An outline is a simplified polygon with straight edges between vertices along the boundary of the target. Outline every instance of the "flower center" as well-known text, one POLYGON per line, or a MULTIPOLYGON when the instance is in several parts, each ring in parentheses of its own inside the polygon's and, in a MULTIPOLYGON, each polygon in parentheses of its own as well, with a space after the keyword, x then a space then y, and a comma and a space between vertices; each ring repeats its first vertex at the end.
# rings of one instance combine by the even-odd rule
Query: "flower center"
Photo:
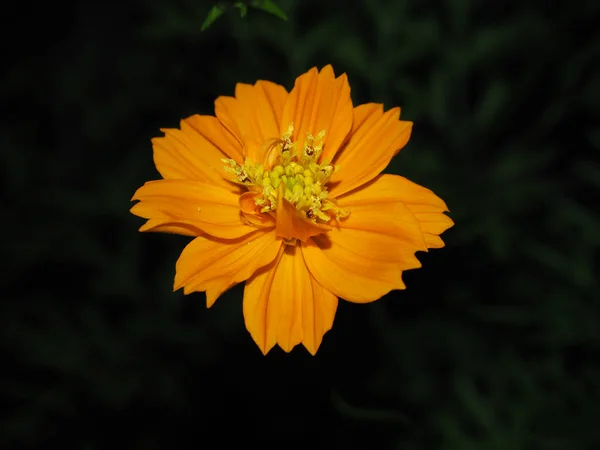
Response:
POLYGON ((253 198, 261 213, 276 213, 278 196, 281 195, 308 219, 314 223, 327 223, 333 218, 340 220, 348 216, 350 211, 338 207, 333 200, 328 198, 327 183, 336 169, 331 163, 319 163, 323 148, 324 129, 315 136, 308 134, 301 152, 297 147, 297 143, 290 140, 294 129, 292 123, 283 134, 281 139, 273 139, 265 142, 261 148, 261 153, 265 157, 262 165, 247 158, 242 166, 232 159, 223 159, 226 171, 235 177, 232 181, 246 186, 248 190, 258 194, 253 198))

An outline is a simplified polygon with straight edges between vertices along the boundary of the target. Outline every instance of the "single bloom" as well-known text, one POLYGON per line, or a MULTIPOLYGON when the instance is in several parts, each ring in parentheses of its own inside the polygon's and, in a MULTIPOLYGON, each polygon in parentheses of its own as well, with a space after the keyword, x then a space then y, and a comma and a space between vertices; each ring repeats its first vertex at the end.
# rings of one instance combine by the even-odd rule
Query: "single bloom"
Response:
POLYGON ((287 353, 301 342, 312 355, 316 353, 326 332, 331 329, 339 298, 358 303, 373 302, 394 289, 404 289, 402 271, 421 267, 415 252, 445 246, 439 235, 454 224, 445 214, 448 206, 431 191, 397 175, 380 174, 409 139, 413 122, 399 120, 400 108, 384 111, 382 104, 369 103, 354 107, 346 74, 336 77, 330 64, 319 71, 316 67, 297 78, 291 92, 272 82, 260 80, 253 85, 237 83, 234 97, 222 96, 215 101, 215 116, 194 115, 181 121, 179 129, 163 129, 164 137, 152 139, 155 165, 163 179, 148 182, 134 193, 132 213, 148 220, 139 231, 175 233, 194 237, 177 260, 174 290, 182 288, 185 294, 204 290, 209 308, 225 290, 245 280, 243 314, 247 329, 264 355, 277 344, 287 353))

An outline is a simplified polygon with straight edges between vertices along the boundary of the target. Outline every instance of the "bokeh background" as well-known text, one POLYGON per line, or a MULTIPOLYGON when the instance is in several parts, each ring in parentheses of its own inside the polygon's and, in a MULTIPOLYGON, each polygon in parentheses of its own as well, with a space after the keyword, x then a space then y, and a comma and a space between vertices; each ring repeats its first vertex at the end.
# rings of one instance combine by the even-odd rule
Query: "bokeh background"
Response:
POLYGON ((342 448, 416 450, 591 450, 600 448, 600 305, 598 279, 600 236, 600 67, 600 1, 577 0, 571 2, 447 0, 279 1, 289 21, 252 9, 244 19, 232 8, 205 32, 199 31, 212 3, 199 0, 135 0, 116 5, 82 0, 15 5, 2 11, 1 151, 3 290, 0 306, 0 448, 127 449, 135 450, 211 448, 236 445, 287 448, 342 448), (403 118, 415 121, 412 139, 388 169, 429 187, 447 201, 456 225, 445 234, 446 248, 419 255, 424 268, 405 273, 407 288, 366 306, 341 302, 335 324, 315 358, 299 347, 289 355, 276 348, 265 358, 242 325, 241 288, 234 288, 207 311, 203 293, 185 296, 171 291, 176 259, 189 238, 136 232, 143 220, 129 215, 130 196, 146 180, 155 179, 150 139, 191 113, 211 114, 216 96, 233 94, 235 83, 269 79, 291 88, 294 78, 311 67, 329 64, 349 75, 355 104, 371 101, 403 106, 403 118))

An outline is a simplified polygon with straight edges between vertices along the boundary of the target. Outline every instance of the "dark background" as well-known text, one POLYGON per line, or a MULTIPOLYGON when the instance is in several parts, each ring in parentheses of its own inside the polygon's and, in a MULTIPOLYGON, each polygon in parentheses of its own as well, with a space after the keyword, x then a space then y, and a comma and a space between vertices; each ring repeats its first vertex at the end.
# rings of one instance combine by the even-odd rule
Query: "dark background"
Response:
POLYGON ((205 1, 132 1, 112 6, 84 0, 70 3, 16 4, 2 12, 1 130, 2 252, 0 319, 0 448, 127 449, 136 450, 234 447, 484 450, 588 450, 600 449, 600 304, 598 299, 600 167, 600 34, 598 1, 508 1, 450 0, 280 1, 289 21, 252 9, 244 19, 232 9, 204 33, 199 29, 211 5, 205 1), (408 288, 366 306, 341 302, 335 323, 315 358, 299 347, 289 355, 276 348, 264 358, 242 324, 241 286, 232 290, 207 311, 203 294, 171 293, 176 259, 189 238, 136 232, 143 221, 129 214, 131 194, 147 180, 159 178, 153 166, 150 139, 192 113, 210 114, 217 95, 232 95, 235 83, 269 79, 291 88, 294 78, 313 66, 329 64, 349 75, 355 104, 373 101, 403 108, 403 118, 415 121, 412 140, 388 168, 436 191, 447 202, 456 225, 444 235, 447 247, 420 256, 424 268, 405 273, 408 288))

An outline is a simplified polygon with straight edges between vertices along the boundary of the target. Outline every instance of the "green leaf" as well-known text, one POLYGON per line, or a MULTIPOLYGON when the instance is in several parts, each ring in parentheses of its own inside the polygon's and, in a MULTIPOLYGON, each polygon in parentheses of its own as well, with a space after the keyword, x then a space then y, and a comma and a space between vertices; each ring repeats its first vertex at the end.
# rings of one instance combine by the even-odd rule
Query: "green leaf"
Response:
POLYGON ((234 5, 234 7, 239 8, 241 17, 245 17, 248 9, 246 4, 242 2, 236 2, 234 5))
POLYGON ((224 12, 224 8, 218 5, 216 5, 212 7, 203 23, 200 31, 204 31, 216 21, 224 12))
POLYGON ((252 0, 250 4, 253 7, 264 11, 272 14, 284 20, 288 20, 288 18, 284 11, 272 0, 252 0))

